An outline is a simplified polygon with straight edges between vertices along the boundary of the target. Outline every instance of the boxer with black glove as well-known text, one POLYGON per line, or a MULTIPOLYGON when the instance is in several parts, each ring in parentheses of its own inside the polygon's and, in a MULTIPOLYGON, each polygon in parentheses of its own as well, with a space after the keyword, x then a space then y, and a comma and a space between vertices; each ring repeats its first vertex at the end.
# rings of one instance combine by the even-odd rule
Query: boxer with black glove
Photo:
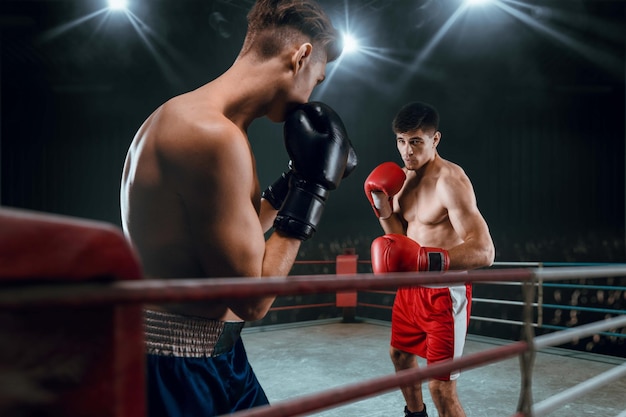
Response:
POLYGON ((289 236, 304 240, 311 238, 317 229, 329 191, 336 189, 343 178, 354 170, 357 164, 356 154, 348 138, 346 130, 339 116, 327 105, 317 102, 301 104, 287 117, 284 126, 284 137, 286 149, 291 160, 291 172, 288 191, 274 222, 274 228, 289 236))

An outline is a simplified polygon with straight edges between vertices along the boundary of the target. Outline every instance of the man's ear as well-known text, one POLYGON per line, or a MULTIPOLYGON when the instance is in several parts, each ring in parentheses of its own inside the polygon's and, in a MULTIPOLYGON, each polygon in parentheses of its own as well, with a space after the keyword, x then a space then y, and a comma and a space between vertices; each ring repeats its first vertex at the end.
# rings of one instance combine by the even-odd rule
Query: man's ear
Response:
POLYGON ((440 142, 441 138, 442 135, 440 131, 436 131, 433 137, 434 145, 436 148, 440 142))
POLYGON ((312 44, 307 42, 300 45, 300 47, 296 50, 292 56, 292 68, 295 74, 297 74, 303 66, 307 59, 311 57, 313 47, 312 44))

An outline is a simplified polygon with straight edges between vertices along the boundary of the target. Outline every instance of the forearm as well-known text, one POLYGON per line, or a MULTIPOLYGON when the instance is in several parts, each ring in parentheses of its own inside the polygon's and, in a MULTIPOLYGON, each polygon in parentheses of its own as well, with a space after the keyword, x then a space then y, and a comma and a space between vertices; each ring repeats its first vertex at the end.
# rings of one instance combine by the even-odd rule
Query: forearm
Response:
POLYGON ((406 230, 405 230, 404 226, 396 213, 393 213, 391 216, 385 219, 379 218, 380 224, 386 234, 393 234, 391 233, 400 234, 406 234, 406 230))
POLYGON ((468 239, 463 243, 449 249, 448 251, 450 259, 450 270, 470 270, 480 268, 492 266, 495 256, 495 250, 492 241, 483 241, 468 239))
MULTIPOLYGON (((261 268, 261 276, 256 279, 261 279, 265 277, 282 277, 288 275, 296 258, 301 244, 301 240, 288 237, 280 233, 275 231, 266 242, 264 255, 261 268)), ((267 313, 271 307, 276 297, 272 295, 270 296, 258 297, 250 299, 233 300, 230 304, 231 309, 240 317, 247 321, 252 321, 262 319, 267 313)))
POLYGON ((291 270, 296 258, 302 242, 298 239, 290 237, 279 231, 274 231, 267 241, 264 259, 263 258, 262 276, 266 277, 273 276, 286 276, 291 270))
POLYGON ((272 226, 278 212, 278 210, 273 207, 266 199, 262 198, 261 203, 259 215, 259 219, 264 233, 266 233, 272 226))

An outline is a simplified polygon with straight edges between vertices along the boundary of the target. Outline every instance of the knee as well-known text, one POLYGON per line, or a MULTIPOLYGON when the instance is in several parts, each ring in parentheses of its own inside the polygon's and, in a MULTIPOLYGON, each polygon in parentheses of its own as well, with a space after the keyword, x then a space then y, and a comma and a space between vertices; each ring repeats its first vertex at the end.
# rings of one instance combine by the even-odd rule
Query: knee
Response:
POLYGON ((393 364, 400 367, 405 368, 409 367, 415 359, 414 355, 395 348, 391 346, 389 352, 391 360, 393 364))
POLYGON ((443 397, 443 392, 442 387, 440 381, 436 380, 430 380, 428 386, 429 386, 429 390, 433 398, 439 398, 443 397))
POLYGON ((444 381, 433 379, 429 381, 429 390, 433 399, 437 399, 445 401, 450 400, 454 400, 456 397, 456 385, 455 381, 444 381))

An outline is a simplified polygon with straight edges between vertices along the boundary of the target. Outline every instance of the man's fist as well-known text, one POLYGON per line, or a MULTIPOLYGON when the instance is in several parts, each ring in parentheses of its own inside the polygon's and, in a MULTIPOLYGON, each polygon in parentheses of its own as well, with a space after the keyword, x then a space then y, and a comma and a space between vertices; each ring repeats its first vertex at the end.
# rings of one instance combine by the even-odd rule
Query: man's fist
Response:
POLYGON ((364 186, 365 193, 372 206, 376 215, 382 219, 386 219, 390 217, 393 212, 392 202, 393 196, 399 192, 403 185, 406 178, 404 171, 396 164, 392 162, 385 162, 376 167, 370 174, 365 181, 364 186))
POLYGON ((423 247, 416 242, 404 235, 398 234, 388 234, 377 238, 372 242, 371 251, 372 268, 374 273, 399 272, 426 271, 448 271, 450 262, 448 253, 445 249, 439 248, 423 247))
POLYGON ((357 164, 357 158, 340 117, 333 109, 323 103, 312 102, 299 105, 285 120, 284 128, 286 149, 290 159, 291 174, 288 181, 279 181, 288 185, 286 195, 274 222, 274 228, 289 236, 304 240, 309 239, 316 231, 330 190, 336 189, 344 177, 354 170, 357 164))

